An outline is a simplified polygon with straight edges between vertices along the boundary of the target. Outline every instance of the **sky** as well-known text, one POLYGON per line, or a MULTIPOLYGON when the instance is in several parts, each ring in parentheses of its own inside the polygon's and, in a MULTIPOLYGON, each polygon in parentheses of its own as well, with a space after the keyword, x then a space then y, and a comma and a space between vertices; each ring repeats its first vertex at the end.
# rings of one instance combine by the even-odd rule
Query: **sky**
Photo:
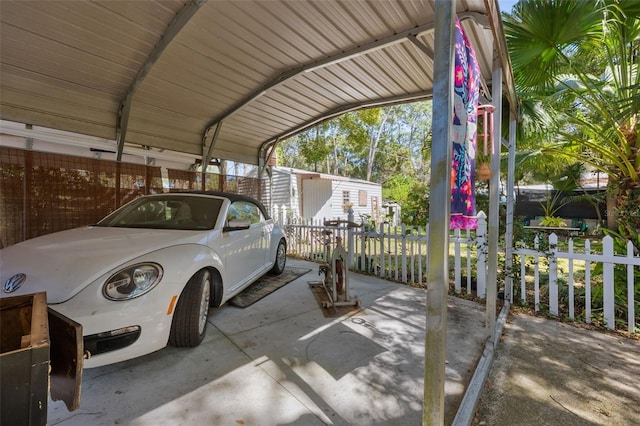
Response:
POLYGON ((501 12, 510 12, 513 6, 519 0, 498 0, 499 5, 501 12))

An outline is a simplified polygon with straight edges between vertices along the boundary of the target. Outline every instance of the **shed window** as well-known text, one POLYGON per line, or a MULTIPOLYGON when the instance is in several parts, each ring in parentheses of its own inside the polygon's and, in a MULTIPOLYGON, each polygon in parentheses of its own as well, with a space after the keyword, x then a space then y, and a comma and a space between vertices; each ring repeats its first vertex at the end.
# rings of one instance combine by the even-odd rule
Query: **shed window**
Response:
POLYGON ((350 192, 348 191, 344 191, 342 192, 343 206, 343 210, 346 214, 348 212, 349 208, 350 208, 354 205, 353 204, 350 200, 350 192))
POLYGON ((367 207, 367 191, 363 190, 359 190, 359 206, 367 207))

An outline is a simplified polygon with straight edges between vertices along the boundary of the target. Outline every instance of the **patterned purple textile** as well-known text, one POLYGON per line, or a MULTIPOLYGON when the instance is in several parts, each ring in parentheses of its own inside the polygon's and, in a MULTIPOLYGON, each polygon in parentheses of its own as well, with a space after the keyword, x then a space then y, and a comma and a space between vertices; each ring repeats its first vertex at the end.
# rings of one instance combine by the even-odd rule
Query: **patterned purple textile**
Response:
POLYGON ((454 99, 452 142, 453 146, 451 186, 451 206, 450 229, 477 229, 477 224, 475 197, 475 157, 477 138, 477 114, 479 95, 479 78, 480 72, 474 51, 458 19, 456 19, 455 48, 454 99))

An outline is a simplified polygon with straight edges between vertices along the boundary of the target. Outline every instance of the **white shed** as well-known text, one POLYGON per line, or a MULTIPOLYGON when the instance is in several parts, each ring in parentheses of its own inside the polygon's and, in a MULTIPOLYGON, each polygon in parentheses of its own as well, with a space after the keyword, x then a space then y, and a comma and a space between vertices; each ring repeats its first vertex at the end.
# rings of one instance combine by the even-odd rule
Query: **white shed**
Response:
POLYGON ((360 215, 367 215, 375 220, 379 220, 382 195, 382 189, 380 184, 364 180, 302 170, 276 166, 272 168, 271 185, 271 196, 272 210, 277 210, 281 218, 283 206, 287 217, 302 218, 306 220, 320 221, 324 219, 346 219, 349 207, 353 208, 356 221, 360 220, 360 215))

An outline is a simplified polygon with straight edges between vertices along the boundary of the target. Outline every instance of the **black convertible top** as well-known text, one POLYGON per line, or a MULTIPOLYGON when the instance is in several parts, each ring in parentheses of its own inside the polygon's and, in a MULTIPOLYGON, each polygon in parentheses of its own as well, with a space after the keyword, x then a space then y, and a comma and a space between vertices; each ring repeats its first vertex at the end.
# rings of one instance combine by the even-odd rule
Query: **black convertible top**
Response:
POLYGON ((232 202, 241 201, 246 201, 251 202, 257 205, 260 209, 263 215, 267 219, 271 219, 271 217, 267 210, 261 202, 254 198, 245 195, 234 193, 219 191, 180 191, 178 192, 165 193, 162 195, 173 194, 179 195, 188 194, 205 195, 223 197, 228 199, 232 202))

